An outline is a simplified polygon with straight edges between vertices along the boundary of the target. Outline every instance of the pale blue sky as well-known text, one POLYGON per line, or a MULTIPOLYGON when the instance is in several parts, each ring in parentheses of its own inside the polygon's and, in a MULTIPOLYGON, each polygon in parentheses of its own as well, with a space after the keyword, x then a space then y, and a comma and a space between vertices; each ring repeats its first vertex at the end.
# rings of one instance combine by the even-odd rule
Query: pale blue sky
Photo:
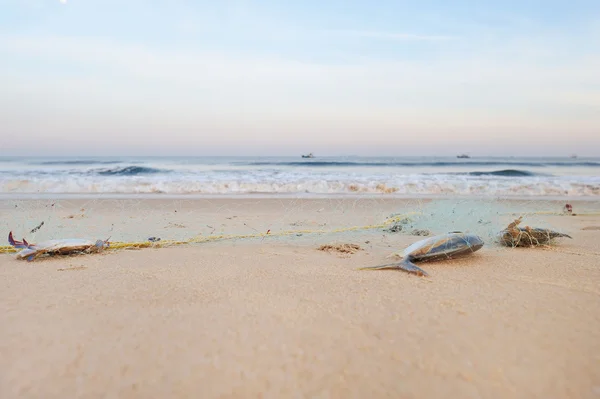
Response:
POLYGON ((600 1, 388 1, 305 1, 65 0, 0 0, 0 155, 27 154, 92 154, 295 155, 311 151, 321 154, 408 155, 453 155, 458 152, 486 155, 600 155, 600 1))

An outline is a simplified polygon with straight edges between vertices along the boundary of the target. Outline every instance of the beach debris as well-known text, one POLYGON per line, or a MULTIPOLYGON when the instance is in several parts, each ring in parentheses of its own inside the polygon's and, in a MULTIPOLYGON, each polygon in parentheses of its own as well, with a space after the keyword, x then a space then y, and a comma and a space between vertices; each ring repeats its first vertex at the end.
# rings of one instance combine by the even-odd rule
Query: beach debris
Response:
MULTIPOLYGON (((389 228, 383 230, 390 232, 395 233, 403 231, 405 225, 407 225, 412 221, 408 218, 404 218, 394 222, 389 228)), ((392 215, 387 219, 395 217, 395 215, 392 215)))
POLYGON ((484 243, 482 239, 477 235, 459 232, 446 233, 448 234, 437 235, 414 243, 405 249, 402 253, 390 255, 392 256, 401 256, 402 259, 398 262, 376 266, 359 268, 360 270, 373 269, 377 270, 388 269, 398 269, 421 276, 429 276, 427 273, 412 262, 423 262, 454 258, 459 256, 471 254, 483 247, 484 243))
POLYGON ((410 234, 414 236, 427 236, 431 235, 431 232, 429 230, 423 229, 413 229, 410 234))
POLYGON ((383 230, 385 231, 395 233, 401 232, 403 230, 403 226, 401 223, 397 222, 395 223, 387 229, 383 230))
POLYGON ((151 242, 156 242, 161 241, 161 238, 160 237, 156 237, 152 236, 153 237, 149 237, 147 240, 151 242))
POLYGON ((63 218, 69 219, 82 218, 86 217, 85 216, 84 214, 77 215, 73 214, 70 215, 68 215, 63 218))
POLYGON ((30 234, 32 234, 36 232, 44 225, 44 221, 42 221, 39 225, 30 231, 30 234))
POLYGON ((265 234, 262 238, 261 241, 263 241, 266 236, 270 234, 271 230, 269 228, 265 234))
POLYGON ((15 240, 11 231, 8 237, 9 244, 15 248, 23 250, 17 253, 17 259, 25 259, 31 261, 40 256, 45 255, 66 255, 80 253, 95 253, 101 251, 109 246, 108 240, 98 240, 95 242, 84 239, 57 239, 45 241, 37 244, 29 244, 24 238, 20 241, 15 240))
POLYGON ((261 242, 264 241, 265 237, 270 234, 270 230, 271 231, 269 228, 266 233, 265 232, 261 239, 261 242))
POLYGON ((344 243, 342 244, 326 244, 322 245, 317 249, 321 251, 334 252, 346 254, 353 254, 363 249, 359 245, 353 244, 344 243))
MULTIPOLYGON (((407 225, 411 224, 412 220, 408 218, 402 218, 402 219, 395 221, 391 226, 383 231, 394 233, 398 233, 404 231, 408 227, 414 227, 407 225)), ((420 236, 427 236, 431 235, 431 231, 424 229, 414 229, 408 233, 411 235, 420 236)))
POLYGON ((505 246, 520 247, 530 247, 548 244, 552 239, 561 237, 572 238, 572 237, 566 234, 547 229, 539 228, 533 228, 529 226, 519 227, 518 226, 522 221, 523 216, 521 216, 509 224, 506 229, 502 230, 499 234, 499 242, 505 246))
POLYGON ((572 205, 568 203, 564 206, 563 210, 565 213, 572 214, 573 208, 572 210, 572 205))

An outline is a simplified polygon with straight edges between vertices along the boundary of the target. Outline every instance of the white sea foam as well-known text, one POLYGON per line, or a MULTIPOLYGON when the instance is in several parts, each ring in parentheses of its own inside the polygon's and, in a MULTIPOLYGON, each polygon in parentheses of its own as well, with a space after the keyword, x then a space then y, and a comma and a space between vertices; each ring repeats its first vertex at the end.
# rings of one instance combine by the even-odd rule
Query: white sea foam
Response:
POLYGON ((304 162, 297 159, 229 158, 170 158, 150 159, 146 158, 42 159, 17 159, 0 159, 0 194, 158 194, 181 195, 221 195, 264 194, 270 195, 297 194, 327 195, 331 194, 404 196, 419 195, 439 195, 523 197, 600 197, 600 159, 581 160, 483 159, 466 161, 453 159, 425 158, 386 158, 358 159, 336 158, 304 162))
POLYGON ((488 179, 443 178, 439 176, 421 176, 390 179, 362 179, 357 177, 337 180, 320 178, 286 179, 248 179, 211 180, 201 179, 131 178, 115 177, 106 179, 77 177, 63 178, 54 177, 21 179, 0 179, 0 193, 21 193, 25 194, 42 193, 70 194, 93 193, 135 194, 143 193, 186 194, 290 194, 297 193, 320 194, 369 194, 380 193, 388 195, 436 195, 440 194, 455 195, 512 196, 600 196, 600 181, 572 181, 564 179, 523 178, 519 179, 488 179))

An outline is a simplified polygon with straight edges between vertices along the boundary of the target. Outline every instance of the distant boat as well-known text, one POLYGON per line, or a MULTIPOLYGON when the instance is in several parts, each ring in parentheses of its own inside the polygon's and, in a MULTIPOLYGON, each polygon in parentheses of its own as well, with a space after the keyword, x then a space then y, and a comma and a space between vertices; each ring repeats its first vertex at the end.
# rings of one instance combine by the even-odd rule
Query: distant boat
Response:
POLYGON ((302 158, 312 158, 316 157, 312 154, 314 153, 310 153, 306 155, 302 155, 302 158))
POLYGON ((572 154, 570 157, 570 158, 575 159, 577 158, 577 155, 576 154, 572 154))
POLYGON ((456 156, 458 157, 456 158, 466 159, 470 158, 470 156, 466 154, 461 154, 456 156))

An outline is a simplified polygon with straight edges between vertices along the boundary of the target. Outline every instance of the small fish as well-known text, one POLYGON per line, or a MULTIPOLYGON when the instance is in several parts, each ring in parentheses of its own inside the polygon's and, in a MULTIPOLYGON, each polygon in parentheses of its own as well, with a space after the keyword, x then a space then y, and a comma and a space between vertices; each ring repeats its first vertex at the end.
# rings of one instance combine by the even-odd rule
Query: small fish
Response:
POLYGON ((477 235, 458 232, 451 233, 434 236, 414 243, 405 249, 402 254, 402 261, 393 263, 370 267, 364 267, 360 270, 371 269, 398 269, 421 276, 428 276, 427 272, 417 266, 412 262, 422 262, 446 259, 473 253, 483 247, 484 243, 482 239, 477 235))
POLYGON ((500 243, 506 246, 519 247, 529 246, 528 247, 548 244, 552 239, 557 238, 564 237, 572 239, 572 237, 566 234, 547 229, 539 228, 533 228, 528 226, 524 227, 518 227, 522 220, 522 216, 508 225, 506 229, 502 230, 499 234, 499 239, 500 243))

